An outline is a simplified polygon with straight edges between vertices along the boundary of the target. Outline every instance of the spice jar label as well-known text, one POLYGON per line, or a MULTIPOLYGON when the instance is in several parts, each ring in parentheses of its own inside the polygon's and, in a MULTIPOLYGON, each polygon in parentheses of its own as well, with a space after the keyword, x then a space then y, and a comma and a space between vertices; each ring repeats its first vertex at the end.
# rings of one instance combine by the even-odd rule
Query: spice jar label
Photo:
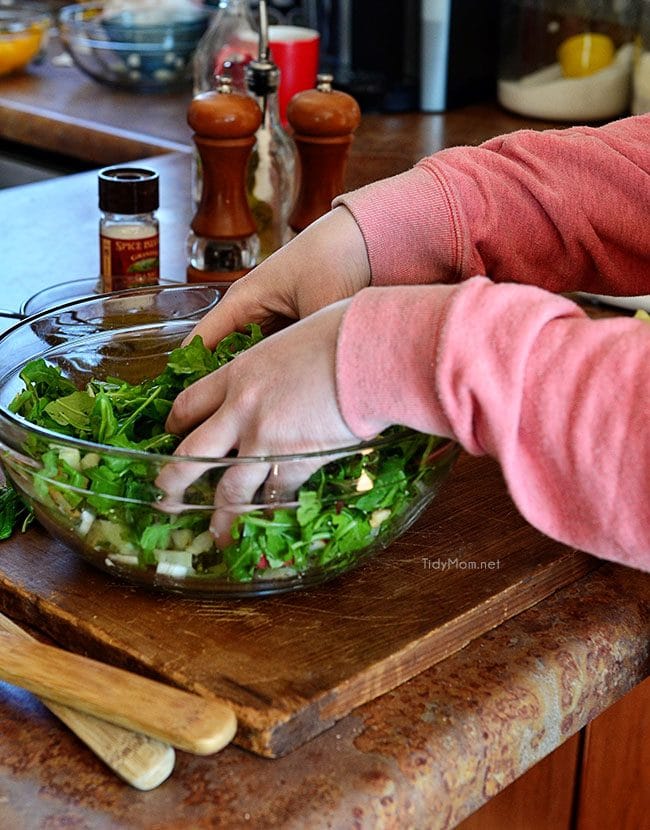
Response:
POLYGON ((138 238, 118 238, 100 234, 100 246, 102 287, 105 292, 146 285, 156 284, 159 280, 159 234, 138 238))

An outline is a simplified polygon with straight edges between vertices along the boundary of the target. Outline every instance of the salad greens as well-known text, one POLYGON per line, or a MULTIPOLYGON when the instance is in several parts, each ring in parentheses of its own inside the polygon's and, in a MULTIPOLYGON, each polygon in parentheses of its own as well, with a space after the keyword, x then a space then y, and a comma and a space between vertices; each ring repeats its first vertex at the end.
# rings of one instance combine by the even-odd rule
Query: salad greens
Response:
MULTIPOLYGON (((134 385, 118 378, 93 379, 80 390, 55 367, 40 359, 28 363, 20 374, 24 387, 9 405, 12 412, 55 433, 103 445, 86 449, 54 442, 32 433, 27 440, 24 452, 40 462, 40 469, 12 466, 15 462, 5 459, 8 468, 41 517, 66 528, 108 566, 143 569, 178 579, 207 575, 237 581, 293 577, 315 568, 342 568, 379 537, 388 535, 398 518, 402 520, 414 501, 421 504, 432 472, 428 457, 440 439, 401 429, 393 429, 394 441, 336 460, 321 468, 300 488, 293 503, 272 509, 257 508, 236 517, 231 530, 233 543, 219 551, 208 529, 215 486, 222 471, 211 470, 189 488, 184 500, 193 507, 179 514, 168 513, 156 507, 163 495, 154 483, 161 462, 145 453, 172 454, 180 439, 164 431, 164 423, 178 393, 195 381, 218 368, 263 338, 259 326, 250 324, 246 333, 232 333, 210 351, 199 337, 172 352, 162 374, 134 385), (110 448, 144 451, 138 458, 111 452, 110 448)), ((22 516, 14 491, 8 491, 1 521, 4 528, 22 516)))
POLYGON ((4 540, 10 538, 17 526, 20 525, 24 531, 33 520, 33 514, 30 508, 27 506, 18 493, 12 486, 8 485, 0 489, 0 540, 4 540))

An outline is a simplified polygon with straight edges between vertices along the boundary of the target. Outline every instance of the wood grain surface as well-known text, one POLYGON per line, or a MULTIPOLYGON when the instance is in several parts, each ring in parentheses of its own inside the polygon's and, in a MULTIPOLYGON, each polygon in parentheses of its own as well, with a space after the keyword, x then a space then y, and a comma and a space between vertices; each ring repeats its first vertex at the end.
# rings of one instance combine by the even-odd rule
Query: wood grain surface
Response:
MULTIPOLYGON (((580 755, 581 734, 570 738, 488 802, 480 809, 458 825, 456 830, 573 830, 573 816, 575 789, 575 777, 580 755)), ((605 830, 604 826, 597 823, 591 826, 605 830)))
POLYGON ((60 643, 99 659, 141 672, 232 705, 240 724, 235 742, 264 756, 280 757, 330 726, 357 706, 380 695, 466 645, 469 641, 587 572, 596 560, 551 541, 533 529, 519 516, 506 491, 497 466, 490 460, 462 456, 444 490, 411 530, 389 548, 350 573, 316 589, 257 600, 200 600, 153 593, 120 583, 90 567, 38 528, 2 544, 0 567, 0 605, 4 611, 41 628, 60 643))
POLYGON ((576 830, 590 830, 597 827, 601 830, 640 830, 650 827, 650 745, 647 738, 650 733, 650 678, 646 680, 587 726, 584 750, 576 830))

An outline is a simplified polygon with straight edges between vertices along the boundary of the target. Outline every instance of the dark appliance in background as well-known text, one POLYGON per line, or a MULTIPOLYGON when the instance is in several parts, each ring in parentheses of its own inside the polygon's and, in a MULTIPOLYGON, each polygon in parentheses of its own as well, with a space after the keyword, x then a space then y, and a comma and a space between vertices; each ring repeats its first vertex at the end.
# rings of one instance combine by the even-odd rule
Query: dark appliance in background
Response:
POLYGON ((333 72, 336 87, 352 94, 365 111, 399 112, 419 109, 419 82, 420 0, 403 0, 399 2, 378 2, 374 0, 316 0, 317 12, 317 27, 321 34, 321 62, 323 70, 333 72))
POLYGON ((335 86, 353 95, 364 111, 396 112, 417 110, 437 112, 485 100, 495 100, 499 43, 500 0, 329 0, 268 0, 272 22, 284 22, 316 28, 321 33, 321 70, 334 74, 335 86))

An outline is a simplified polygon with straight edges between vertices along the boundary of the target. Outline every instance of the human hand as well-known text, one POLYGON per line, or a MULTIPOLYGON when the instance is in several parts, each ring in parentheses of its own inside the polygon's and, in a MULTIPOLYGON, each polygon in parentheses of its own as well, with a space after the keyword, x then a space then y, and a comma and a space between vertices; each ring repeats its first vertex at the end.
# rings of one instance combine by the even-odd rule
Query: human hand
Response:
POLYGON ((186 342, 196 335, 200 335, 208 348, 213 348, 226 335, 253 322, 261 325, 267 333, 283 326, 287 321, 300 319, 332 303, 351 296, 370 283, 370 269, 363 237, 351 213, 344 207, 338 207, 319 219, 244 277, 234 282, 218 305, 203 318, 186 338, 186 342))
MULTIPOLYGON (((189 433, 178 446, 176 455, 212 457, 226 457, 231 450, 236 450, 239 457, 292 454, 335 449, 357 443, 358 439, 348 428, 339 411, 336 392, 335 363, 337 337, 340 323, 350 300, 342 300, 261 341, 223 367, 191 385, 178 396, 168 418, 166 428, 173 433, 189 433)), ((231 542, 230 529, 237 514, 253 503, 255 494, 264 483, 265 498, 270 502, 279 500, 294 492, 325 460, 319 455, 312 459, 273 465, 265 462, 233 465, 226 470, 217 487, 211 529, 219 545, 224 546, 231 542)), ((158 476, 157 485, 167 493, 166 503, 172 505, 182 503, 184 490, 211 465, 180 461, 167 464, 158 476)))

